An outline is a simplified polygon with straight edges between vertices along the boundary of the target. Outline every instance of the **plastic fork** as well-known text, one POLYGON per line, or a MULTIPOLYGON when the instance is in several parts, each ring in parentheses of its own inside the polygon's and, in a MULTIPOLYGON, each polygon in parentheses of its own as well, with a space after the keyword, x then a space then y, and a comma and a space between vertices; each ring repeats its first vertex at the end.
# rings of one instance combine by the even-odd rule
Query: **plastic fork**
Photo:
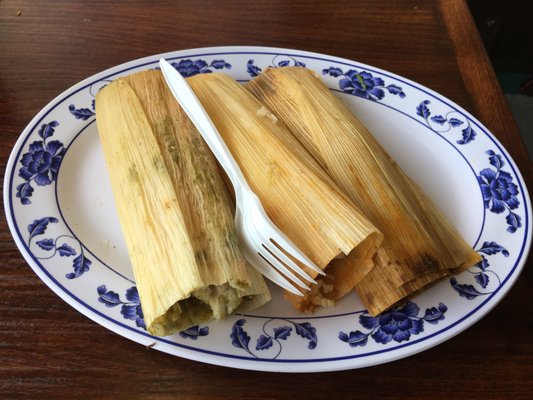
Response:
POLYGON ((303 295, 297 287, 309 291, 308 283, 316 283, 291 257, 317 273, 324 274, 321 270, 284 235, 269 218, 259 200, 248 184, 243 174, 207 113, 186 81, 175 68, 164 59, 160 59, 159 64, 166 82, 175 98, 198 130, 228 176, 234 188, 236 201, 235 224, 245 259, 257 270, 266 277, 281 287, 297 295, 303 295))

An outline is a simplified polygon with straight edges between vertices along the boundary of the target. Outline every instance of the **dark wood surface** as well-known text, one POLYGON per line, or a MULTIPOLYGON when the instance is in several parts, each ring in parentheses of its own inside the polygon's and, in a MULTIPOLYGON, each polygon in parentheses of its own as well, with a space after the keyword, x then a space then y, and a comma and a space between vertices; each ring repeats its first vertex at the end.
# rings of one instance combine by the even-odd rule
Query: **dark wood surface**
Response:
MULTIPOLYGON (((37 1, 5 0, 0 3, 0 128, 2 177, 11 148, 24 127, 46 103, 78 81, 117 64, 151 54, 187 48, 222 45, 265 45, 315 51, 352 59, 386 69, 430 87, 467 109, 487 126, 511 153, 531 188, 532 166, 464 1, 390 1, 386 0, 328 1, 113 1, 37 1)), ((13 242, 2 213, 0 243, 0 398, 108 398, 259 399, 333 398, 530 399, 533 392, 533 360, 532 257, 510 294, 487 316, 466 331, 439 346, 403 360, 364 369, 337 372, 294 375, 237 370, 190 361, 145 348, 99 326, 63 302, 28 267, 13 242)))

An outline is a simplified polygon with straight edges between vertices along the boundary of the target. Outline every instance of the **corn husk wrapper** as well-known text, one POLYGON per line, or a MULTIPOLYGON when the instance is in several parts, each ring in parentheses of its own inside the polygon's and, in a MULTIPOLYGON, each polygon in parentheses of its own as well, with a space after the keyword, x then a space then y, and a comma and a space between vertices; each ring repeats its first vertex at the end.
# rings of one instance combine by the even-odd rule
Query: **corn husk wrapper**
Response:
POLYGON ((168 90, 159 71, 147 71, 116 80, 100 91, 96 99, 97 124, 110 178, 120 222, 130 257, 148 331, 155 335, 167 335, 213 319, 222 319, 240 307, 246 309, 259 306, 271 298, 262 277, 245 263, 234 227, 231 201, 212 154, 168 90))
MULTIPOLYGON (((312 261, 326 272, 326 278, 317 278, 318 285, 312 285, 312 290, 303 297, 286 295, 300 311, 309 311, 320 305, 331 306, 337 300, 353 289, 372 268, 371 258, 382 240, 382 235, 338 189, 305 149, 290 135, 283 123, 278 123, 262 104, 234 80, 224 74, 215 73, 197 75, 187 80, 213 121, 253 190, 257 195, 270 218, 312 261)), ((316 272, 308 271, 311 276, 316 277, 316 272)))
POLYGON ((481 258, 462 238, 419 187, 407 177, 396 163, 384 150, 373 136, 340 100, 330 92, 323 82, 307 69, 299 67, 269 68, 247 84, 247 88, 278 118, 287 124, 291 132, 313 156, 338 186, 384 234, 383 244, 374 257, 375 267, 357 286, 357 291, 371 314, 377 314, 405 297, 453 271, 463 270, 477 263, 481 258))

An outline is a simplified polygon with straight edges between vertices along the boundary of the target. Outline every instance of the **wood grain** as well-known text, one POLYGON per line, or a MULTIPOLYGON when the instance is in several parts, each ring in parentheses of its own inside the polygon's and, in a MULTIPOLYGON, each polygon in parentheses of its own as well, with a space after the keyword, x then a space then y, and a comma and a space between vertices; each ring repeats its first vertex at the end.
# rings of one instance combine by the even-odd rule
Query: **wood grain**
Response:
MULTIPOLYGON (((120 63, 156 53, 187 48, 223 45, 266 45, 316 51, 356 60, 406 76, 441 93, 477 116, 506 146, 531 185, 531 165, 464 1, 363 0, 345 1, 298 1, 266 0, 251 3, 236 1, 94 1, 90 2, 5 0, 0 3, 0 156, 3 176, 9 153, 21 131, 44 105, 72 85, 93 74, 120 63)), ((365 369, 326 373, 291 375, 237 370, 194 362, 144 348, 105 329, 74 310, 47 288, 27 265, 14 244, 2 214, 0 237, 0 398, 51 398, 250 399, 378 398, 445 399, 529 399, 533 390, 533 359, 532 267, 531 257, 516 285, 492 312, 468 330, 441 345, 406 359, 365 369)))

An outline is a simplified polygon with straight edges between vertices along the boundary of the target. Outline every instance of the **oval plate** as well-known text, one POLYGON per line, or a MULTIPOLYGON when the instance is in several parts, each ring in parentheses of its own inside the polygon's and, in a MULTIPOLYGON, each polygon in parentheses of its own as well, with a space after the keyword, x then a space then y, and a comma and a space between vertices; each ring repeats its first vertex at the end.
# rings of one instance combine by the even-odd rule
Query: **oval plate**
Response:
POLYGON ((493 308, 511 288, 525 262, 531 241, 531 204, 521 175, 506 151, 488 130, 467 112, 446 98, 416 83, 388 72, 356 62, 320 54, 277 48, 251 47, 215 47, 180 51, 147 57, 109 69, 83 81, 58 96, 35 117, 21 135, 13 150, 7 166, 4 188, 4 202, 8 223, 17 246, 37 275, 66 302, 99 324, 142 345, 186 358, 229 367, 270 371, 322 371, 355 368, 383 363, 411 355, 441 343, 469 327, 493 308), (253 313, 233 316, 222 322, 204 324, 168 337, 153 337, 146 332, 134 279, 119 225, 95 122, 94 99, 98 90, 117 77, 156 67, 159 57, 166 57, 185 77, 200 73, 224 72, 241 82, 247 81, 269 66, 305 66, 315 71, 367 126, 407 173, 418 182, 456 226, 464 237, 484 258, 483 262, 458 276, 442 281, 381 318, 370 317, 355 294, 348 295, 333 308, 321 310, 314 315, 303 315, 293 310, 276 287, 272 287, 273 301, 253 313))

